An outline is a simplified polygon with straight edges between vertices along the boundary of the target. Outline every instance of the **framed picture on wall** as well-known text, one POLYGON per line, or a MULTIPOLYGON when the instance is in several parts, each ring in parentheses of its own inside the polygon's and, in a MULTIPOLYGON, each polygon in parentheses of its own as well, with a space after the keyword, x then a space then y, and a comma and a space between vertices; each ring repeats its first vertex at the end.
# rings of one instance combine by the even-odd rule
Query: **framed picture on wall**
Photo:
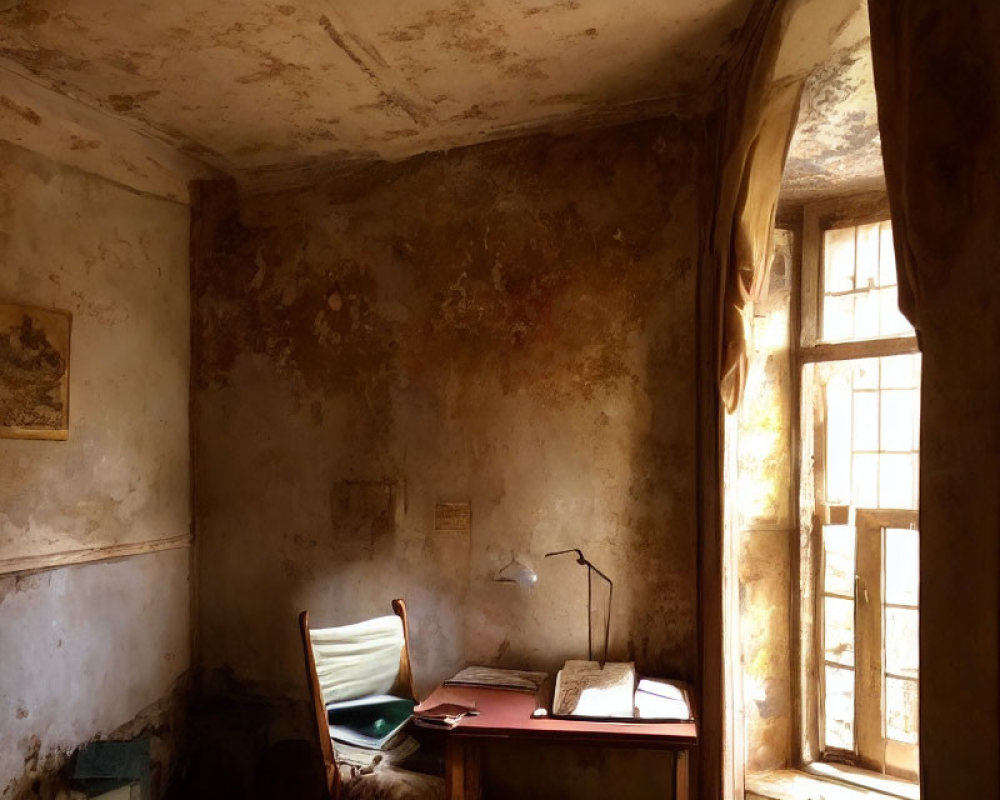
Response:
POLYGON ((70 312, 0 303, 0 438, 67 440, 69 424, 69 371, 71 316, 70 312))

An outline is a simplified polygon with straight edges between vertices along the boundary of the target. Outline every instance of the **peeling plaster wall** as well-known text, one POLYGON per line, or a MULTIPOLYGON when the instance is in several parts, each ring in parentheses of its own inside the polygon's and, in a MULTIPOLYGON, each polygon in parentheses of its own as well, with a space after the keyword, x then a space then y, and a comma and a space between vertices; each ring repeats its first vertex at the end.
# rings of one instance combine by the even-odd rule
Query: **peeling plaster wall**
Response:
POLYGON ((616 582, 610 658, 635 660, 642 671, 696 677, 695 289, 700 230, 698 184, 703 122, 658 121, 555 139, 538 137, 415 159, 331 185, 246 200, 238 220, 225 185, 203 184, 195 208, 197 379, 197 520, 202 569, 201 629, 205 665, 304 696, 294 614, 308 607, 316 625, 340 624, 387 612, 390 598, 403 595, 409 603, 419 693, 467 662, 556 669, 566 658, 586 657, 586 578, 572 559, 542 560, 546 551, 578 546, 616 582), (434 532, 434 505, 448 500, 472 502, 472 534, 434 532), (541 579, 532 593, 490 579, 514 555, 534 567, 541 579))
POLYGON ((749 366, 746 393, 738 411, 726 420, 725 438, 730 475, 726 479, 726 499, 729 534, 733 539, 730 564, 738 584, 738 613, 734 619, 734 659, 738 664, 737 706, 742 727, 736 737, 742 744, 742 764, 747 774, 790 766, 793 761, 792 740, 793 727, 791 598, 792 552, 799 533, 795 526, 792 478, 793 380, 789 327, 795 242, 791 230, 775 230, 774 255, 766 288, 754 305, 749 330, 749 366))
MULTIPOLYGON (((0 559, 188 534, 190 519, 187 386, 189 370, 188 207, 144 196, 0 141, 0 300, 67 309, 73 312, 69 441, 63 442, 0 440, 0 559)), ((177 549, 103 564, 74 566, 24 577, 0 576, 0 785, 0 797, 15 796, 25 781, 59 763, 61 756, 91 738, 119 727, 168 694, 190 663, 189 550, 177 549)))

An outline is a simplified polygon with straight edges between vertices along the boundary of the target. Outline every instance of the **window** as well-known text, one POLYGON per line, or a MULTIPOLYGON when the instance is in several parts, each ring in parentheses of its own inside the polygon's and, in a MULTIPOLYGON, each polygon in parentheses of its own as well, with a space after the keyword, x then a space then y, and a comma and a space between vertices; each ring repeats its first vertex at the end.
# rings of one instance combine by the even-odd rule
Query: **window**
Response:
POLYGON ((841 202, 806 208, 803 225, 801 331, 799 352, 801 397, 800 474, 802 667, 801 672, 803 760, 841 762, 916 781, 918 770, 918 583, 919 535, 917 528, 919 452, 920 358, 913 329, 898 310, 891 223, 881 207, 858 220, 857 209, 841 202))

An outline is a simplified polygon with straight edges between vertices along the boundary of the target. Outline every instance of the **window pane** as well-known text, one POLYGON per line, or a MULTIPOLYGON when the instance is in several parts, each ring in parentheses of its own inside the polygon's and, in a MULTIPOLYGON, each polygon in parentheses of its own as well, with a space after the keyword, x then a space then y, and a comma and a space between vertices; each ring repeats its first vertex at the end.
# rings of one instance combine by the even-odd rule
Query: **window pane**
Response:
POLYGON ((896 741, 912 744, 916 744, 918 740, 919 723, 918 702, 918 686, 917 682, 893 678, 886 678, 886 737, 896 741))
POLYGON ((852 409, 849 376, 841 372, 831 376, 827 385, 826 400, 827 427, 826 480, 826 503, 846 505, 850 503, 851 493, 851 447, 852 409))
POLYGON ((881 384, 883 388, 918 388, 920 384, 920 354, 915 354, 886 357, 880 359, 882 365, 881 384))
POLYGON ((895 256, 892 232, 891 222, 882 222, 880 228, 880 248, 879 271, 879 286, 891 286, 897 284, 897 275, 895 265, 895 256))
POLYGON ((860 450, 875 451, 879 449, 879 398, 878 393, 870 391, 863 391, 854 393, 854 417, 853 446, 854 450, 860 450))
POLYGON ((887 528, 885 532, 885 598, 887 603, 917 606, 919 598, 919 534, 916 530, 887 528))
POLYGON ((829 229, 825 233, 824 262, 825 270, 824 293, 842 292, 854 289, 854 254, 855 243, 854 228, 829 229))
POLYGON ((854 326, 854 338, 859 339, 877 338, 879 334, 879 297, 877 291, 862 292, 855 295, 854 326))
POLYGON ((880 359, 874 358, 868 359, 860 359, 856 361, 846 363, 854 365, 854 389, 878 389, 879 385, 880 359))
POLYGON ((825 666, 825 746, 854 751, 854 670, 837 667, 825 666))
POLYGON ((915 484, 915 457, 910 455, 887 454, 880 456, 879 473, 879 507, 897 509, 916 509, 915 484))
POLYGON ((860 289, 877 287, 879 278, 879 257, 880 253, 879 230, 879 222, 857 227, 856 259, 856 288, 860 289))
POLYGON ((886 390, 881 393, 881 449, 893 451, 908 451, 914 449, 915 417, 917 394, 915 390, 886 390))
POLYGON ((895 336, 912 335, 913 329, 909 322, 899 311, 897 289, 893 287, 879 289, 879 305, 880 327, 879 332, 881 336, 895 336))
POLYGON ((891 674, 914 678, 918 677, 919 665, 919 614, 918 610, 891 607, 885 609, 885 671, 891 674))
POLYGON ((823 339, 830 341, 841 341, 848 340, 854 337, 854 305, 855 295, 844 295, 842 296, 828 296, 824 297, 823 314, 823 339))
POLYGON ((878 508, 878 501, 879 455, 862 454, 853 456, 852 502, 855 507, 862 508, 878 508))
POLYGON ((855 559, 855 527, 847 525, 824 525, 823 534, 825 559, 824 592, 853 597, 854 591, 855 559))
POLYGON ((824 600, 824 645, 825 659, 845 666, 854 666, 854 601, 842 598, 826 596, 824 600))

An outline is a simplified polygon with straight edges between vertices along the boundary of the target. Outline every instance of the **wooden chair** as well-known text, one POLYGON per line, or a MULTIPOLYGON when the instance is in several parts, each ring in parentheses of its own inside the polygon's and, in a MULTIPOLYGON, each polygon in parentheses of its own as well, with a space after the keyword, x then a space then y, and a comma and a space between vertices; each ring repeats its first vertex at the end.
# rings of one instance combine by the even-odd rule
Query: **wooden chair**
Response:
MULTIPOLYGON (((326 792, 331 800, 342 800, 346 788, 338 767, 335 748, 329 730, 326 703, 373 694, 392 694, 416 701, 409 655, 409 632, 405 604, 402 599, 394 599, 391 604, 397 620, 390 615, 343 627, 310 630, 308 611, 301 612, 299 620, 310 700, 323 763, 326 792), (398 648, 398 667, 393 671, 391 660, 398 648)), ((411 793, 393 786, 392 796, 443 796, 443 780, 419 775, 425 784, 430 780, 430 792, 411 793)), ((415 775, 404 770, 394 770, 405 785, 415 775)), ((370 782, 378 797, 377 779, 370 782)), ((366 791, 360 794, 371 796, 374 792, 366 791)))

